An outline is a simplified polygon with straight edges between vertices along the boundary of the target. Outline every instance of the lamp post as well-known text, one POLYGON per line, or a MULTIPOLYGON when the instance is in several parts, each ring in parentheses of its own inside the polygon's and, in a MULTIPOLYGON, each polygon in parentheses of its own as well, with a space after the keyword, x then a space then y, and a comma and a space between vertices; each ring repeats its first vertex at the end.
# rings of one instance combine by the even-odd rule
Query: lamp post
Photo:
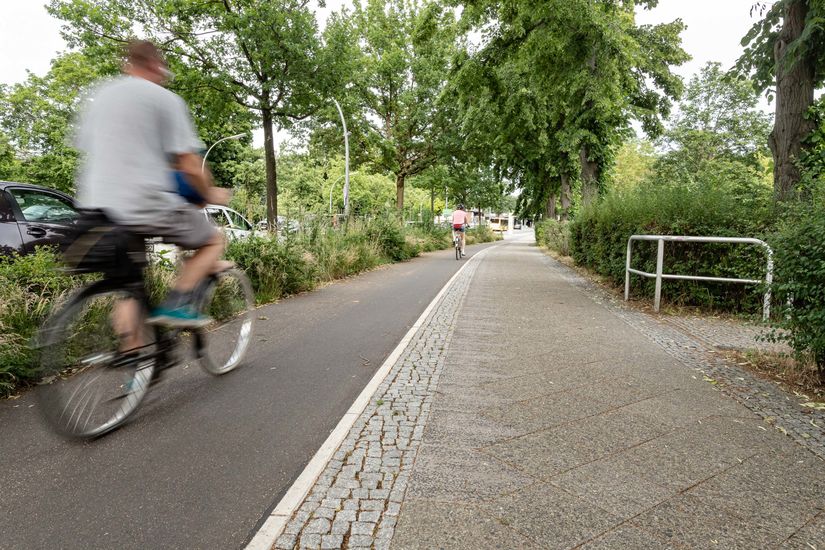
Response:
POLYGON ((344 190, 344 214, 347 219, 349 215, 349 154, 348 133, 344 115, 339 103, 333 98, 332 100, 337 108, 341 121, 343 129, 345 148, 345 172, 344 179, 345 177, 344 190))
POLYGON ((341 178, 345 176, 339 176, 333 183, 330 190, 329 201, 329 214, 332 214, 332 197, 335 186, 341 179, 341 178))
POLYGON ((217 145, 222 142, 228 140, 236 140, 241 138, 245 136, 245 133, 242 133, 230 136, 222 138, 217 141, 211 146, 209 148, 203 158, 202 165, 202 174, 205 170, 205 166, 207 158, 212 149, 217 145))

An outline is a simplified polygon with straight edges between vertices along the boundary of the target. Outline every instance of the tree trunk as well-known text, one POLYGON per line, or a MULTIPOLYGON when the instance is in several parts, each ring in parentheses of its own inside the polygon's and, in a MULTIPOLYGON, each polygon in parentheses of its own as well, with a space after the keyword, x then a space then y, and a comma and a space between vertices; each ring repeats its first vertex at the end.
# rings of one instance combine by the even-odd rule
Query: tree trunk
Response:
POLYGON ((804 0, 788 2, 785 9, 783 26, 774 45, 774 56, 776 64, 776 99, 775 126, 769 138, 769 145, 775 162, 774 173, 774 188, 777 199, 786 200, 793 196, 800 179, 800 173, 795 164, 802 149, 802 140, 808 136, 814 127, 813 123, 804 118, 814 99, 814 70, 810 59, 802 57, 792 65, 788 65, 785 59, 790 44, 802 34, 808 12, 808 2, 804 0))
POLYGON ((399 215, 403 215, 404 199, 405 173, 401 172, 402 173, 397 174, 396 181, 396 205, 399 215))
POLYGON ((569 210, 571 202, 571 193, 570 176, 564 173, 561 177, 561 191, 560 195, 561 207, 561 221, 568 221, 569 217, 569 210))
POLYGON ((269 229, 273 231, 276 227, 278 208, 277 168, 274 145, 274 138, 272 114, 270 109, 263 109, 262 114, 264 133, 264 145, 266 176, 266 185, 267 221, 269 229))
POLYGON ((557 197, 554 191, 549 194, 546 205, 545 214, 545 218, 547 219, 556 220, 556 205, 557 197))
POLYGON ((591 204, 598 195, 600 172, 599 164, 590 158, 590 149, 588 145, 583 145, 580 150, 582 191, 582 204, 585 206, 591 204))

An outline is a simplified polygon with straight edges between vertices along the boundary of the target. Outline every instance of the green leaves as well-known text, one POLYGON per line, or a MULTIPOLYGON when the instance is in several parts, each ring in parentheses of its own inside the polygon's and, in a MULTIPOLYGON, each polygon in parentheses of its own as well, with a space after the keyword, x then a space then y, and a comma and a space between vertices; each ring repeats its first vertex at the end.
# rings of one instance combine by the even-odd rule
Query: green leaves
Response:
POLYGON ((662 129, 661 117, 669 112, 670 100, 681 93, 681 82, 669 68, 688 59, 680 45, 679 34, 684 27, 680 21, 658 26, 635 26, 634 5, 650 6, 656 3, 571 0, 497 2, 490 0, 471 4, 465 8, 464 24, 486 32, 484 47, 458 61, 454 75, 454 87, 460 96, 465 128, 470 128, 473 143, 487 143, 488 156, 527 194, 521 202, 527 215, 543 210, 545 197, 561 193, 562 182, 581 174, 585 191, 599 185, 606 168, 611 164, 615 148, 628 133, 631 119, 639 120, 650 135, 657 135, 662 129))
POLYGON ((43 77, 30 74, 25 82, 6 87, 0 87, 0 170, 0 177, 23 180, 67 191, 73 190, 77 156, 68 144, 71 137, 71 123, 83 91, 101 76, 100 68, 82 53, 74 52, 59 56, 53 61, 49 72, 43 77))

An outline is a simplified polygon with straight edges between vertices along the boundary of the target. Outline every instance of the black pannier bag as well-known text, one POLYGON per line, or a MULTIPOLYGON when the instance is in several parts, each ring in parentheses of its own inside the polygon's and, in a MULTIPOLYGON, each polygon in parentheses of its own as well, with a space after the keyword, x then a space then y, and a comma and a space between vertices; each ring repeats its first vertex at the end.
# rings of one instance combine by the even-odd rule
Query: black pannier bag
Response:
POLYGON ((142 277, 142 270, 146 263, 146 251, 144 239, 130 232, 123 227, 116 224, 101 210, 82 210, 76 225, 78 232, 75 240, 68 246, 63 255, 63 259, 67 271, 72 274, 102 273, 106 278, 138 280, 142 277))

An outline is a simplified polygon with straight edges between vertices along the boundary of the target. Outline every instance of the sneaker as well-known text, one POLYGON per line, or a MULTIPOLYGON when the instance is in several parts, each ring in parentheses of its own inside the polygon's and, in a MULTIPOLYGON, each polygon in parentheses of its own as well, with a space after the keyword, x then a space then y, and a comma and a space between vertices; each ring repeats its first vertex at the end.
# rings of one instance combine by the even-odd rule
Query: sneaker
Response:
POLYGON ((164 305, 159 306, 152 311, 146 322, 151 325, 160 325, 175 328, 187 329, 188 328, 202 328, 212 323, 213 319, 200 313, 192 304, 182 304, 175 307, 171 307, 164 305))

